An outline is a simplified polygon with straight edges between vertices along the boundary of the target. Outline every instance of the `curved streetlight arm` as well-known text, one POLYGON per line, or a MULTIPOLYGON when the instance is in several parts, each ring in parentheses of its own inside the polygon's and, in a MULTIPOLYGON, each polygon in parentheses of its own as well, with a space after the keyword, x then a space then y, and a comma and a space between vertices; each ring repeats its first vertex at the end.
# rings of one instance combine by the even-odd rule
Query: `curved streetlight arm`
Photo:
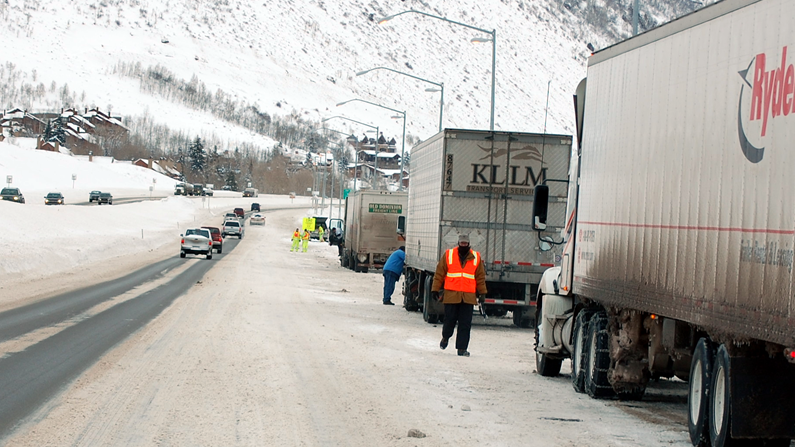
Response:
POLYGON ((400 15, 410 13, 414 13, 441 20, 445 21, 462 26, 482 32, 494 35, 496 31, 495 30, 491 31, 487 30, 463 23, 451 20, 444 17, 433 15, 425 12, 414 10, 412 9, 388 16, 382 18, 376 23, 381 24, 387 21, 392 19, 400 15))
MULTIPOLYGON (((490 130, 494 131, 494 115, 496 87, 496 29, 491 30, 491 31, 470 25, 420 11, 412 9, 381 18, 377 23, 381 24, 402 14, 413 13, 444 21, 475 30, 491 35, 492 49, 491 103, 490 122, 490 130)), ((477 38, 472 40, 474 42, 485 42, 489 40, 477 38)))
POLYGON ((341 106, 348 103, 359 101, 357 102, 362 102, 375 106, 379 107, 398 113, 403 113, 402 111, 395 109, 390 108, 382 105, 361 99, 352 99, 336 104, 336 106, 341 106))
POLYGON ((322 120, 321 122, 325 122, 330 120, 336 118, 347 120, 356 123, 370 128, 377 129, 378 127, 358 121, 349 118, 344 116, 333 116, 322 120))
POLYGON ((435 85, 441 88, 443 85, 442 83, 438 83, 406 73, 386 67, 377 67, 355 73, 358 77, 372 71, 379 70, 385 70, 389 71, 409 77, 435 85))

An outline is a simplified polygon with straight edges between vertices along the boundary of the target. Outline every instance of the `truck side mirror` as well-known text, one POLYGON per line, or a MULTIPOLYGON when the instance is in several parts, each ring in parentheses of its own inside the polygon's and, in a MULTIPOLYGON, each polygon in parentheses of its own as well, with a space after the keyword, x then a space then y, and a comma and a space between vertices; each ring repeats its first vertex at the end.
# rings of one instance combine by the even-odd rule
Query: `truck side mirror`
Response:
POLYGON ((546 225, 548 209, 549 195, 549 187, 546 185, 537 185, 534 190, 533 211, 533 228, 538 231, 542 231, 546 229, 546 225))
POLYGON ((397 228, 397 234, 401 235, 405 234, 406 222, 406 217, 404 216, 400 216, 398 217, 397 228))

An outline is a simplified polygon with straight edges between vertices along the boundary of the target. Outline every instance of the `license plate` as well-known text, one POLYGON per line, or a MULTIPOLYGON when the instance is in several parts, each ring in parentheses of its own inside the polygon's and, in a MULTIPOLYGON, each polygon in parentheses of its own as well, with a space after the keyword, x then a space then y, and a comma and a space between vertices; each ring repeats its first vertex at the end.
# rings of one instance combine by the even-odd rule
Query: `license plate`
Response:
POLYGON ((200 247, 198 246, 193 246, 193 250, 199 250, 200 247))

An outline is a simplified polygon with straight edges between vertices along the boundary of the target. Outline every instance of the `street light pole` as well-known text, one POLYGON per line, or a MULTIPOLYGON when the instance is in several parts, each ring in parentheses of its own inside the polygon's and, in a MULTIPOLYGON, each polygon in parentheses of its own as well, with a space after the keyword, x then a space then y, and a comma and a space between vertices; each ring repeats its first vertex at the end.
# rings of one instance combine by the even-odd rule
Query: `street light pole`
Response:
POLYGON ((424 90, 427 92, 434 92, 441 91, 440 107, 439 130, 440 132, 442 129, 443 117, 444 95, 444 84, 435 82, 406 73, 395 70, 390 68, 384 67, 377 67, 355 73, 358 77, 375 70, 386 70, 428 83, 438 86, 440 90, 429 88, 424 90))
POLYGON ((420 11, 414 10, 409 10, 384 17, 377 21, 378 24, 382 24, 400 15, 410 13, 414 13, 455 24, 461 26, 479 31, 491 35, 491 38, 476 38, 470 39, 472 43, 492 42, 492 73, 491 100, 490 123, 490 130, 494 131, 494 116, 495 102, 496 80, 496 28, 490 31, 470 25, 420 11))

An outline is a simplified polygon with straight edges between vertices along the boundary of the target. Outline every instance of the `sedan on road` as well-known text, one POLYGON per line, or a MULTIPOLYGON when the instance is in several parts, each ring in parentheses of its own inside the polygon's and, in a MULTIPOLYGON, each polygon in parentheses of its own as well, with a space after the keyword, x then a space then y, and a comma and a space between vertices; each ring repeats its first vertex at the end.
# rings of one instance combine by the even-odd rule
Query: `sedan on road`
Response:
POLYGON ((101 191, 97 190, 93 191, 91 191, 89 195, 89 203, 100 200, 99 199, 99 197, 101 193, 101 191))
POLYGON ((250 218, 250 224, 253 225, 264 225, 265 223, 265 218, 266 217, 261 214, 257 213, 250 218))
POLYGON ((185 258, 187 254, 205 255, 208 260, 212 259, 213 242, 211 238, 210 230, 201 228, 195 228, 193 229, 187 229, 184 235, 181 235, 181 244, 180 257, 185 258))
POLYGON ((63 205, 65 202, 64 197, 61 193, 57 192, 52 192, 47 194, 44 198, 45 198, 45 205, 63 205))
POLYGON ((13 201, 19 203, 25 203, 24 197, 19 189, 20 188, 12 188, 8 187, 4 188, 0 191, 0 197, 4 200, 13 201))
POLYGON ((113 200, 112 194, 103 192, 104 193, 100 193, 97 203, 101 205, 102 204, 104 203, 112 206, 113 200))

